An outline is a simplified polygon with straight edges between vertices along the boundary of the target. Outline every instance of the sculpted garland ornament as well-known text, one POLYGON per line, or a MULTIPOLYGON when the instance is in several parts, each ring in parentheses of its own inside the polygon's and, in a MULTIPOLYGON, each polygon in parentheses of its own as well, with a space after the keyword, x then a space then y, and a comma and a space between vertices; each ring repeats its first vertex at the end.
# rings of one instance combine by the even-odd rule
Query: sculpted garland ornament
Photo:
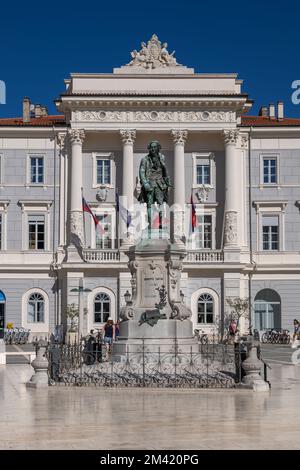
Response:
POLYGON ((73 117, 74 121, 105 122, 233 122, 234 118, 231 112, 219 111, 159 111, 154 110, 152 111, 106 111, 102 110, 96 111, 78 111, 80 110, 74 112, 73 117))

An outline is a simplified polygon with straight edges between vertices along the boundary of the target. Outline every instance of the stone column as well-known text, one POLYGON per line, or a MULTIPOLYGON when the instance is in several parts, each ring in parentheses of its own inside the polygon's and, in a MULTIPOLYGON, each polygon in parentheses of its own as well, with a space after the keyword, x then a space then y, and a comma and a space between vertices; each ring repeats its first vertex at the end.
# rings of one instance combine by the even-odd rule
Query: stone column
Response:
POLYGON ((187 138, 188 134, 188 130, 172 130, 171 133, 173 138, 174 144, 174 205, 176 205, 176 209, 174 211, 174 236, 177 242, 183 241, 184 233, 184 221, 185 199, 185 169, 184 148, 187 138))
MULTIPOLYGON (((134 199, 134 175, 133 152, 133 146, 135 141, 136 135, 136 131, 132 129, 123 129, 119 131, 123 145, 123 161, 122 188, 122 192, 121 196, 125 197, 125 200, 123 204, 127 207, 127 209, 132 211, 133 207, 134 199)), ((130 244, 129 238, 125 237, 123 244, 130 244)))
POLYGON ((122 196, 125 196, 127 200, 126 203, 128 209, 133 206, 134 180, 133 154, 133 147, 136 136, 136 131, 131 129, 124 130, 120 130, 121 139, 123 144, 123 159, 122 192, 122 196))
POLYGON ((224 239, 224 248, 239 248, 238 229, 239 203, 240 203, 239 192, 239 187, 240 183, 239 176, 240 175, 239 168, 239 163, 238 153, 236 147, 238 136, 239 135, 238 130, 224 130, 225 154, 225 216, 224 239))
POLYGON ((65 236, 65 212, 66 208, 65 189, 65 173, 66 149, 66 132, 59 132, 57 135, 57 141, 59 148, 59 244, 58 242, 59 247, 63 247, 66 243, 65 236))
POLYGON ((83 222, 82 205, 82 174, 83 170, 82 159, 82 146, 85 136, 85 131, 78 129, 70 129, 68 133, 71 144, 71 172, 70 195, 70 242, 77 247, 84 244, 83 222))

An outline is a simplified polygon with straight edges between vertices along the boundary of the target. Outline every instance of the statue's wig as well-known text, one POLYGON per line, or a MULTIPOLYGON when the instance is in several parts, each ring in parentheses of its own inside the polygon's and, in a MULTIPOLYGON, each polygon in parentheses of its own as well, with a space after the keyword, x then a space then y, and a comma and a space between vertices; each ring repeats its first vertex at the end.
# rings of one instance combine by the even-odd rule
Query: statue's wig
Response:
POLYGON ((152 141, 148 144, 147 149, 150 150, 150 148, 153 143, 157 144, 157 145, 159 149, 160 152, 161 148, 162 148, 160 143, 158 142, 160 141, 154 140, 152 141))

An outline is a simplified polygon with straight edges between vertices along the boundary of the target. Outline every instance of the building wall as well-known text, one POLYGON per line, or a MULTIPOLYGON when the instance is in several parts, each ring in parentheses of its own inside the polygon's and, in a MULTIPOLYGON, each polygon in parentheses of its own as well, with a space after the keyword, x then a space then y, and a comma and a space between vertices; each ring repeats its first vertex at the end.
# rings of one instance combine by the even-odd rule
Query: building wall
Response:
MULTIPOLYGON (((22 232, 22 212, 19 200, 52 201, 50 209, 49 238, 49 250, 52 250, 53 230, 53 221, 54 207, 53 203, 54 197, 54 150, 47 147, 53 146, 49 139, 42 139, 44 145, 41 145, 41 139, 26 139, 26 146, 22 147, 22 143, 18 140, 25 140, 16 138, 12 141, 9 139, 0 139, 2 142, 2 149, 0 146, 0 154, 2 157, 2 179, 0 187, 0 200, 9 200, 7 216, 7 251, 22 251, 22 236, 26 236, 22 232), (45 185, 32 185, 28 184, 28 154, 40 154, 44 156, 45 185)), ((56 233, 58 233, 58 179, 58 172, 59 162, 57 157, 57 167, 56 175, 57 179, 56 202, 56 233)))
POLYGON ((292 279, 280 279, 280 274, 277 279, 254 280, 252 282, 252 302, 253 306, 256 294, 263 289, 271 289, 278 293, 281 299, 281 327, 288 330, 293 331, 293 319, 300 317, 299 313, 300 297, 300 280, 292 279))
MULTIPOLYGON (((47 327, 46 331, 42 327, 41 332, 45 332, 52 331, 55 325, 54 304, 55 306, 55 280, 47 275, 37 274, 33 273, 29 275, 25 273, 21 276, 6 273, 4 276, 2 272, 0 280, 0 289, 4 294, 6 298, 6 322, 12 322, 16 328, 23 326, 22 324, 22 297, 31 289, 40 289, 45 292, 49 300, 49 328, 47 327)), ((26 315, 26 310, 23 314, 26 315)))
MULTIPOLYGON (((300 149, 290 149, 280 148, 278 144, 272 148, 265 148, 252 150, 251 155, 252 191, 252 201, 287 201, 287 205, 284 211, 284 247, 285 251, 294 251, 296 252, 300 250, 300 211, 296 204, 299 199, 300 189, 300 167, 299 163, 300 149), (267 187, 262 185, 261 176, 261 159, 263 155, 278 155, 279 175, 279 180, 276 187, 267 187)), ((253 247, 255 251, 261 250, 261 234, 258 247, 257 245, 257 218, 256 209, 252 206, 252 227, 253 247)))

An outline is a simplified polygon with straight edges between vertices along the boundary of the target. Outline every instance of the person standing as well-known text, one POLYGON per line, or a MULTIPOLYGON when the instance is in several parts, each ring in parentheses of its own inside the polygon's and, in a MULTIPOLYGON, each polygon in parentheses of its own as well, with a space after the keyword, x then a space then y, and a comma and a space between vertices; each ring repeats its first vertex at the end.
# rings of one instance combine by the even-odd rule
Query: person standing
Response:
POLYGON ((237 327, 237 322, 233 319, 231 319, 229 326, 229 334, 230 342, 232 343, 236 342, 235 339, 238 332, 237 327))
POLYGON ((293 340, 294 341, 298 339, 300 339, 300 322, 296 319, 295 318, 293 323, 294 327, 293 340))
POLYGON ((120 323, 118 319, 115 323, 115 339, 117 340, 120 334, 120 323))
POLYGON ((103 340, 106 347, 106 360, 108 360, 110 353, 111 355, 113 342, 115 339, 115 328, 114 323, 112 317, 108 317, 107 321, 104 326, 103 329, 103 340))

